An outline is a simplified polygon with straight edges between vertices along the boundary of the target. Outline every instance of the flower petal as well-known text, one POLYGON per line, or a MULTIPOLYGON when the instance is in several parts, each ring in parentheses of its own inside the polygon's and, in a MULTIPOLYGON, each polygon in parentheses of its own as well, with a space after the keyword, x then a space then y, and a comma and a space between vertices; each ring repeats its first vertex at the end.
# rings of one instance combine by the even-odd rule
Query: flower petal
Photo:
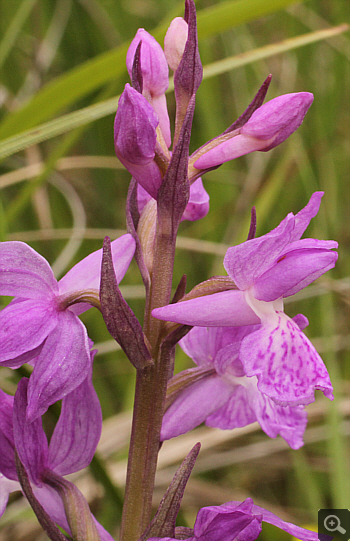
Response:
POLYGON ((296 241, 299 240, 308 226, 312 218, 316 216, 319 210, 320 205, 324 192, 314 192, 311 196, 308 204, 295 215, 295 226, 292 235, 292 241, 296 241))
POLYGON ((228 249, 224 259, 224 266, 227 272, 235 282, 239 289, 244 290, 254 284, 258 278, 274 265, 281 253, 289 243, 294 227, 295 220, 293 215, 289 214, 276 228, 264 236, 249 240, 237 246, 232 247, 228 249))
POLYGON ((50 266, 46 260, 28 245, 22 242, 16 241, 0 242, 0 295, 5 295, 36 299, 52 298, 56 294, 58 289, 56 280, 50 266))
POLYGON ((303 435, 305 431, 307 423, 307 414, 303 406, 281 406, 277 404, 271 399, 258 390, 256 384, 256 378, 249 378, 250 384, 247 388, 248 399, 251 406, 255 413, 256 418, 264 432, 271 438, 275 438, 279 435, 284 438, 291 448, 298 449, 303 445, 303 435))
POLYGON ((33 492, 36 498, 53 521, 61 527, 66 532, 71 536, 71 531, 67 521, 66 514, 64 509, 64 505, 62 500, 54 488, 51 487, 46 484, 43 484, 39 487, 33 485, 33 492))
POLYGON ((165 93, 169 85, 169 71, 167 61, 164 53, 161 47, 154 37, 143 28, 139 28, 129 47, 126 57, 126 64, 130 78, 132 78, 132 69, 136 50, 140 41, 142 41, 140 59, 143 82, 143 87, 146 92, 157 96, 165 93))
POLYGON ((273 138, 273 142, 264 150, 268 150, 278 145, 290 136, 301 124, 307 112, 313 101, 313 94, 306 92, 301 92, 282 95, 271 100, 260 107, 255 111, 247 122, 241 129, 241 133, 260 139, 267 140, 273 138))
POLYGON ((314 401, 314 389, 321 389, 327 397, 333 399, 332 387, 326 367, 314 347, 295 322, 282 312, 275 312, 272 303, 265 303, 261 301, 255 301, 255 305, 259 305, 262 322, 261 328, 247 336, 242 343, 240 353, 240 358, 247 376, 258 376, 258 389, 281 405, 305 405, 314 401), (266 310, 264 316, 261 306, 266 310))
POLYGON ((0 517, 2 516, 5 510, 8 501, 8 497, 10 493, 16 491, 20 491, 21 489, 20 485, 18 481, 11 480, 6 477, 0 472, 0 517))
POLYGON ((228 139, 207 151, 194 162, 194 168, 204 170, 216 167, 226 162, 237 158, 252 152, 265 149, 271 143, 268 141, 247 135, 243 134, 237 134, 228 139))
POLYGON ((229 397, 225 404, 218 409, 207 418, 206 423, 207 426, 218 428, 225 430, 232 429, 249 425, 257 420, 256 416, 249 402, 248 394, 244 386, 238 384, 239 380, 244 378, 236 378, 238 383, 235 385, 231 383, 231 392, 229 397))
POLYGON ((166 94, 162 94, 157 96, 153 96, 150 103, 153 107, 155 112, 157 115, 159 122, 159 126, 163 136, 167 148, 169 148, 171 144, 171 136, 170 121, 167 107, 166 94))
POLYGON ((218 352, 233 342, 240 340, 240 331, 241 327, 194 327, 179 343, 184 352, 199 366, 213 365, 218 352))
POLYGON ((36 485, 41 486, 41 474, 47 465, 48 447, 47 439, 42 427, 42 422, 41 417, 30 423, 27 419, 27 391, 29 380, 23 377, 19 382, 14 401, 13 417, 15 446, 19 457, 27 472, 30 478, 36 485))
POLYGON ((257 324, 260 320, 249 307, 244 298, 244 293, 236 290, 221 292, 161 307, 153 310, 152 315, 159 319, 196 326, 237 326, 257 324))
POLYGON ((96 393, 92 384, 92 370, 90 369, 89 375, 74 391, 63 398, 61 412, 50 442, 49 451, 49 467, 57 473, 63 475, 67 475, 85 468, 91 461, 95 452, 101 434, 102 422, 102 416, 100 404, 96 393))
POLYGON ((238 539, 246 541, 254 541, 258 536, 261 531, 262 514, 256 514, 251 511, 253 507, 252 499, 248 499, 243 502, 232 502, 219 506, 203 507, 198 513, 194 527, 195 539, 200 539, 200 541, 230 541, 238 539), (240 536, 244 531, 244 537, 240 536))
POLYGON ((17 368, 37 355, 38 349, 50 333, 57 326, 58 314, 54 305, 40 300, 37 301, 31 300, 15 301, 11 302, 7 307, 0 312, 0 341, 1 345, 0 358, 0 363, 13 368, 17 368))
MULTIPOLYGON (((0 389, 0 450, 1 448, 0 457, 0 477, 2 473, 7 478, 13 480, 17 480, 17 475, 15 461, 13 427, 13 407, 14 397, 7 394, 0 389)), ((0 502, 1 500, 1 489, 0 491, 0 502)), ((1 510, 1 504, 0 506, 0 512, 1 510)))
POLYGON ((291 535, 303 541, 318 541, 319 538, 317 533, 300 527, 290 523, 284 521, 278 517, 273 513, 257 505, 253 505, 252 511, 255 513, 262 514, 264 522, 270 523, 287 532, 291 535))
POLYGON ((60 313, 58 324, 48 337, 40 354, 36 360, 35 367, 30 379, 28 391, 28 401, 27 418, 32 421, 44 413, 50 405, 70 393, 79 386, 89 373, 91 361, 87 333, 85 327, 77 317, 68 310, 60 313))
POLYGON ((229 397, 231 393, 231 384, 227 383, 215 374, 207 377, 185 389, 164 414, 161 435, 161 441, 169 439, 185 433, 194 428, 206 420, 209 415, 223 404, 229 397))
POLYGON ((198 178, 190 187, 190 193, 189 200, 186 207, 182 217, 182 221, 185 220, 194 221, 202 218, 206 216, 209 210, 209 196, 204 187, 201 178, 198 178))
POLYGON ((334 267, 338 256, 336 252, 332 252, 328 250, 316 249, 298 249, 287 253, 280 258, 275 265, 258 278, 254 285, 254 295, 258 300, 267 301, 273 301, 281 297, 286 297, 296 293, 311 283, 330 269, 334 267))
MULTIPOLYGON (((99 291, 100 283, 102 256, 102 249, 99 249, 86 257, 74 266, 59 282, 59 289, 60 295, 67 295, 70 293, 83 290, 88 290, 95 289, 99 291)), ((112 255, 118 284, 122 280, 129 266, 135 251, 135 242, 133 238, 130 234, 126 234, 111 242, 112 255)))

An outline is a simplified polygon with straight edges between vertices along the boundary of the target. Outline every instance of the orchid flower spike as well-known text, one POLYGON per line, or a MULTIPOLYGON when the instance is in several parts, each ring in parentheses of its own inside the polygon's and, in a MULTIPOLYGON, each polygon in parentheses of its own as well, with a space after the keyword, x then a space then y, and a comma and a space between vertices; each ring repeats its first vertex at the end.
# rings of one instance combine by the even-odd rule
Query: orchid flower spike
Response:
POLYGON ((202 147, 199 151, 195 152, 192 158, 196 169, 204 170, 219 166, 223 163, 254 151, 267 151, 275 147, 287 139, 301 124, 313 100, 313 94, 306 92, 286 94, 273 99, 256 109, 245 124, 239 128, 214 139, 202 147))
MULTIPOLYGON (((94 252, 78 263, 57 283, 51 268, 46 260, 25 243, 14 241, 0 243, 0 295, 16 296, 14 300, 0 312, 0 365, 12 368, 17 368, 28 362, 34 365, 28 388, 28 418, 32 421, 45 412, 49 406, 74 390, 88 376, 90 363, 90 349, 86 328, 77 316, 89 308, 94 304, 99 305, 98 289, 99 291, 102 250, 94 252)), ((127 234, 112 242, 113 257, 118 281, 122 279, 127 270, 135 250, 135 242, 131 235, 127 234)))
POLYGON ((333 399, 332 386, 324 363, 311 343, 301 330, 298 324, 283 312, 283 298, 293 295, 335 266, 338 254, 331 249, 337 248, 337 242, 301 238, 311 219, 317 214, 323 193, 315 191, 306 207, 295 216, 291 213, 273 230, 262 237, 251 239, 228 250, 223 262, 226 270, 238 289, 217 293, 154 309, 152 313, 156 318, 194 326, 239 326, 261 324, 257 330, 249 334, 242 340, 239 355, 246 377, 257 377, 259 391, 281 405, 297 406, 313 403, 315 389, 321 389, 327 397, 333 399))
MULTIPOLYGON (((102 425, 102 415, 98 397, 91 383, 93 352, 90 357, 87 376, 74 391, 63 398, 61 412, 49 444, 43 429, 41 417, 30 423, 27 419, 28 397, 28 380, 24 377, 19 383, 15 397, 9 396, 0 389, 0 443, 1 447, 0 462, 0 516, 4 513, 9 493, 21 489, 15 462, 15 450, 27 473, 34 496, 52 520, 70 534, 71 529, 67 520, 67 512, 74 513, 74 505, 69 509, 65 509, 61 494, 52 487, 52 480, 57 481, 68 489, 79 494, 78 501, 84 501, 82 496, 72 484, 65 480, 63 476, 79 471, 88 466, 92 459, 100 437, 102 425)), ((98 534, 90 539, 105 541, 114 541, 110 535, 91 515, 88 510, 86 520, 92 522, 92 527, 97 529, 98 534)))

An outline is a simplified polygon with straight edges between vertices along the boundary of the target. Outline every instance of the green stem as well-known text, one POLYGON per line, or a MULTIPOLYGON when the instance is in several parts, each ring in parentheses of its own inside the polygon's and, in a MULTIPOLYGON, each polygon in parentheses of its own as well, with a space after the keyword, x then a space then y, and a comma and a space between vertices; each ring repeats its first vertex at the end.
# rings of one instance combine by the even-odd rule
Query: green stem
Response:
POLYGON ((154 259, 154 269, 149 297, 146 302, 145 325, 145 333, 151 346, 154 365, 138 371, 136 384, 132 432, 130 444, 125 496, 120 541, 137 541, 150 522, 152 499, 159 447, 161 427, 165 401, 170 359, 169 355, 161 352, 160 347, 164 323, 152 317, 151 312, 156 307, 168 304, 170 300, 176 237, 168 223, 164 224, 164 220, 159 220, 157 229, 154 259))

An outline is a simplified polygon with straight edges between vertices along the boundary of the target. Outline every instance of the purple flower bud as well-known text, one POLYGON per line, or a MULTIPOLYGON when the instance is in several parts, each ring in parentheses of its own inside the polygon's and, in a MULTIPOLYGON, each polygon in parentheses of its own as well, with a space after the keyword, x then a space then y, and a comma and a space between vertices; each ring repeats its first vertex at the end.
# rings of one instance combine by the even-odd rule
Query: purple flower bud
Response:
POLYGON ((137 32, 128 50, 126 58, 126 63, 130 78, 132 75, 132 69, 135 52, 140 41, 142 41, 141 52, 141 69, 143 77, 143 85, 144 91, 148 93, 152 96, 158 96, 165 93, 169 85, 168 76, 168 65, 163 51, 161 47, 154 37, 150 35, 147 31, 141 28, 137 32))
POLYGON ((147 31, 141 28, 137 32, 128 50, 126 60, 127 68, 130 76, 132 79, 132 70, 135 53, 139 43, 142 42, 140 54, 140 63, 143 82, 143 88, 142 93, 153 107, 158 117, 161 130, 167 147, 169 147, 171 143, 170 123, 167 108, 165 94, 169 84, 169 71, 167 61, 160 45, 147 31))
POLYGON ((249 136, 264 140, 273 140, 267 147, 262 150, 266 151, 269 150, 282 142, 290 136, 301 124, 307 112, 313 101, 313 95, 307 92, 287 94, 278 97, 268 102, 256 110, 248 121, 241 129, 240 133, 249 136))
POLYGON ((257 109, 243 126, 238 130, 231 133, 232 136, 215 146, 215 139, 208 144, 209 150, 201 155, 194 163, 195 168, 200 169, 207 169, 220 165, 225 162, 257 150, 264 151, 268 151, 281 143, 291 135, 301 124, 313 100, 313 94, 306 92, 281 95, 280 96, 268 102, 257 109))
POLYGON ((114 126, 114 135, 115 151, 118 158, 127 169, 144 188, 147 191, 156 199, 158 189, 161 183, 161 173, 154 161, 156 141, 157 137, 156 132, 156 128, 158 124, 158 119, 152 107, 148 102, 146 98, 139 93, 128 84, 127 84, 120 98, 114 126))
POLYGON ((158 120, 151 106, 145 98, 128 84, 127 84, 119 100, 118 108, 115 119, 114 130, 114 137, 115 147, 117 155, 120 159, 135 165, 147 165, 155 157, 156 133, 156 128, 158 124, 158 120))
POLYGON ((188 36, 188 25, 186 21, 181 17, 177 17, 173 19, 168 29, 164 39, 164 52, 169 66, 174 72, 178 68, 184 52, 188 36))

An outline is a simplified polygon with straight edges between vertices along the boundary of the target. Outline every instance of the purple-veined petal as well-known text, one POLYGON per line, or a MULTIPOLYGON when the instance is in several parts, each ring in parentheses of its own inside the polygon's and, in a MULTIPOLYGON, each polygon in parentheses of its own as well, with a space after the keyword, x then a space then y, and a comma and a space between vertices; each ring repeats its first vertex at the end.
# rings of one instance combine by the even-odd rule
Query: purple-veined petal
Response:
POLYGON ((2 390, 0 388, 0 450, 1 448, 0 457, 0 475, 2 474, 7 478, 13 480, 17 480, 17 475, 15 462, 14 447, 13 424, 13 407, 14 397, 7 394, 2 390))
POLYGON ((0 363, 8 367, 16 368, 27 362, 37 355, 38 349, 47 337, 57 325, 58 317, 58 313, 53 302, 45 302, 41 300, 36 301, 30 299, 28 300, 11 302, 7 307, 0 312, 0 341, 1 345, 0 358, 0 363))
POLYGON ((217 354, 215 358, 214 364, 216 372, 221 376, 230 379, 231 377, 236 385, 236 379, 234 378, 245 376, 242 364, 239 358, 240 346, 244 337, 258 329, 261 325, 251 325, 247 326, 227 328, 228 332, 220 329, 218 335, 223 337, 226 340, 221 340, 216 344, 221 347, 217 350, 217 354))
POLYGON ((64 507, 63 501, 55 490, 55 489, 51 487, 46 484, 43 484, 39 487, 33 485, 33 492, 36 498, 48 514, 52 520, 62 528, 71 536, 71 531, 68 524, 64 507))
POLYGON ((9 494, 15 491, 20 491, 21 489, 19 482, 9 479, 0 472, 0 517, 2 516, 6 508, 8 500, 9 494))
POLYGON ((281 257, 275 265, 258 278, 254 285, 254 295, 258 300, 267 301, 273 301, 281 297, 286 297, 296 293, 311 283, 330 269, 334 267, 338 257, 337 253, 328 250, 314 249, 300 249, 289 252, 281 257))
MULTIPOLYGON (((100 281, 102 257, 102 248, 89 255, 74 266, 59 282, 59 289, 60 295, 65 295, 77 291, 95 289, 99 289, 100 285, 100 281)), ((133 238, 130 234, 126 234, 111 242, 112 256, 117 280, 118 284, 124 276, 129 266, 135 251, 135 242, 133 238)))
POLYGON ((252 513, 253 503, 250 498, 237 505, 231 505, 233 502, 219 506, 203 507, 198 513, 194 527, 195 539, 202 541, 232 541, 238 539, 242 541, 254 541, 258 536, 261 531, 262 514, 252 513))
POLYGON ((66 475, 80 470, 87 466, 91 461, 95 452, 101 434, 102 422, 102 416, 100 404, 98 398, 91 382, 92 370, 86 378, 72 393, 63 398, 60 417, 57 423, 50 442, 48 463, 50 468, 59 474, 66 475))
MULTIPOLYGON (((302 528, 291 523, 286 522, 281 519, 271 512, 257 505, 253 505, 252 511, 258 514, 262 514, 264 523, 265 521, 287 532, 291 535, 303 541, 318 541, 318 534, 309 530, 302 528)), ((234 503, 240 503, 238 502, 231 502, 234 503)))
POLYGON ((261 275, 274 265, 281 253, 290 242, 290 237, 294 228, 294 216, 290 213, 279 225, 279 226, 264 236, 249 240, 237 246, 232 247, 227 250, 224 260, 224 266, 227 272, 235 282, 239 289, 244 290, 254 284, 261 275))
MULTIPOLYGON (((17 474, 15 460, 14 446, 13 437, 11 439, 6 437, 5 433, 3 433, 0 428, 0 447, 1 451, 0 456, 0 477, 2 473, 6 478, 17 481, 17 474)), ((0 485, 0 498, 1 496, 1 483, 0 485)))
POLYGON ((312 218, 316 216, 319 210, 320 205, 322 197, 324 194, 324 192, 314 192, 311 196, 308 204, 295 215, 295 226, 292 235, 291 241, 295 241, 299 240, 308 226, 312 218))
POLYGON ((273 304, 251 299, 251 303, 263 322, 260 329, 245 337, 242 342, 240 353, 240 358, 247 376, 258 376, 258 389, 281 405, 305 405, 314 401, 314 389, 321 389, 327 397, 333 399, 332 387, 326 367, 314 347, 295 322, 282 312, 276 312, 273 304))
POLYGON ((86 328, 78 318, 68 310, 59 313, 59 322, 47 339, 43 348, 35 363, 35 368, 31 376, 28 389, 28 401, 27 416, 29 420, 33 420, 44 413, 50 405, 67 395, 77 388, 88 375, 90 368, 90 353, 86 328))
POLYGON ((207 377, 185 389, 164 414, 161 435, 161 441, 172 438, 187 432, 205 421, 208 416, 225 402, 229 398, 232 387, 215 374, 207 377))
MULTIPOLYGON (((241 327, 194 327, 179 343, 181 347, 188 356, 191 357, 198 366, 213 365, 217 358, 217 353, 224 348, 234 342, 240 342, 241 338, 241 327)), ((244 330, 244 336, 245 336, 248 331, 244 330)))
POLYGON ((201 178, 198 178, 190 187, 190 194, 188 203, 182 217, 182 221, 187 220, 194 221, 202 218, 206 216, 209 210, 209 196, 204 187, 201 178))
POLYGON ((280 256, 281 258, 285 255, 289 254, 294 251, 305 250, 312 250, 329 251, 338 248, 338 242, 330 240, 321 240, 310 238, 305 238, 296 241, 290 242, 286 248, 281 252, 280 256))
POLYGON ((0 430, 13 444, 13 407, 14 397, 6 393, 0 388, 0 430))
POLYGON ((237 382, 236 385, 231 381, 231 392, 229 397, 224 404, 210 415, 206 420, 206 425, 212 427, 219 428, 223 430, 231 430, 235 428, 243 427, 249 425, 257 420, 256 416, 249 402, 247 391, 244 386, 239 384, 245 378, 236 378, 237 382))
POLYGON ((260 323, 259 319, 250 308, 245 300, 243 291, 231 290, 201 297, 158 308, 152 311, 152 315, 159 319, 196 326, 239 326, 250 325, 260 323))
POLYGON ((29 379, 23 377, 19 382, 14 401, 13 419, 15 444, 18 455, 30 478, 34 484, 41 486, 42 482, 40 477, 47 464, 48 448, 48 444, 46 436, 43 430, 41 418, 37 419, 30 423, 27 419, 27 391, 29 379))
POLYGON ((303 406, 281 406, 277 404, 271 399, 260 392, 257 387, 257 379, 253 377, 251 378, 246 378, 248 381, 247 389, 248 399, 251 406, 255 413, 256 418, 264 432, 271 438, 275 438, 279 435, 284 438, 291 448, 298 449, 303 445, 303 435, 305 431, 307 423, 307 414, 303 406))
POLYGON ((28 245, 19 241, 0 242, 0 295, 16 296, 26 298, 38 299, 53 298, 58 290, 57 283, 50 266, 46 260, 28 245))

